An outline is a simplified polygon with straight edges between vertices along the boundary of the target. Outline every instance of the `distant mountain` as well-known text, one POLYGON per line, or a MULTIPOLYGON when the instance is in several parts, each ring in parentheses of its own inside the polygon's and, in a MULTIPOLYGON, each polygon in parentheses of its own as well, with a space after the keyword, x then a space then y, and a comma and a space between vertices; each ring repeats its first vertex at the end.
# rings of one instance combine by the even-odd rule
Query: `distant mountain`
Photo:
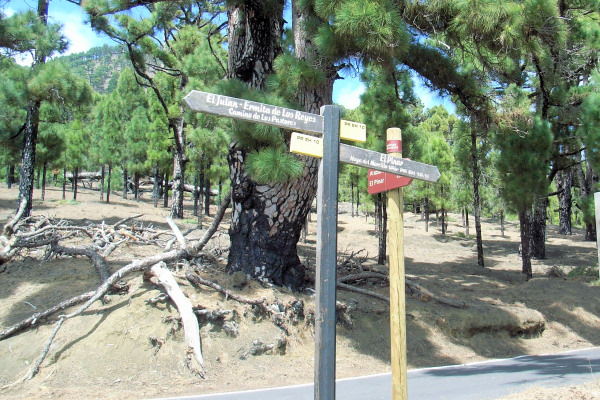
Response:
POLYGON ((86 77, 93 89, 102 94, 111 93, 116 87, 121 70, 131 66, 125 47, 117 46, 102 45, 104 46, 92 48, 86 52, 78 53, 60 57, 59 59, 71 67, 76 73, 82 77, 86 77))

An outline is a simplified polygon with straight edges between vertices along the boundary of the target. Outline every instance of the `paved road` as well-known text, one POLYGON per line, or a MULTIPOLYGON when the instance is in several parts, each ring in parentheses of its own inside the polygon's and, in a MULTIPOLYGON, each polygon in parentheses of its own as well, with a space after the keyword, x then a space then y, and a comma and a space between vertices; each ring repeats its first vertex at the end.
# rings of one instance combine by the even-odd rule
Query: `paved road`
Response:
MULTIPOLYGON (((412 370, 408 371, 408 391, 409 399, 420 400, 479 400, 494 399, 525 390, 532 386, 550 387, 579 384, 592 379, 600 379, 600 347, 551 355, 531 356, 523 356, 511 359, 489 361, 462 365, 412 370)), ((336 380, 336 398, 346 400, 391 400, 391 376, 390 373, 364 377, 336 380)), ((240 392, 170 398, 162 400, 238 400, 313 400, 313 384, 240 392)))

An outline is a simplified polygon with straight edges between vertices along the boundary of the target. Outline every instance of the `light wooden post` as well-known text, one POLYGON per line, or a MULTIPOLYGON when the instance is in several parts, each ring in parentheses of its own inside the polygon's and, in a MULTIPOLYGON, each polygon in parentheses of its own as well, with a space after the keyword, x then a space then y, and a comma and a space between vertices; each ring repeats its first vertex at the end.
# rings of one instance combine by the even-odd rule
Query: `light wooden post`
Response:
POLYGON ((598 263, 599 269, 599 281, 600 279, 600 192, 594 192, 595 210, 596 231, 597 241, 598 263))
MULTIPOLYGON (((391 342, 392 390, 392 400, 407 400, 407 368, 406 345, 405 284, 404 249, 403 192, 403 188, 388 191, 388 222, 390 285, 390 320, 391 342)), ((400 128, 388 128, 387 133, 387 151, 397 157, 402 158, 401 133, 400 128)))

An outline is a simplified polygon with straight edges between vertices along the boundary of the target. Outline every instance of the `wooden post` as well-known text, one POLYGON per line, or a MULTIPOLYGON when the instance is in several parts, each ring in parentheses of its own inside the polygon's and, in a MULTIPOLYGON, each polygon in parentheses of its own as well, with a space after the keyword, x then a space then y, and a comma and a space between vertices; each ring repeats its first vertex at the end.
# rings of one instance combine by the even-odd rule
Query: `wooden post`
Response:
POLYGON ((599 232, 600 226, 600 192, 595 192, 594 194, 595 208, 595 219, 596 225, 597 247, 598 257, 599 277, 599 281, 600 279, 600 230, 599 232))
MULTIPOLYGON (((392 400, 407 400, 407 373, 406 338, 405 290, 404 241, 403 200, 403 188, 388 191, 388 198, 389 256, 390 282, 390 319, 391 341, 392 400)), ((401 133, 400 128, 388 128, 387 133, 387 151, 397 157, 402 158, 401 133)))
POLYGON ((317 211, 316 288, 315 333, 315 353, 314 400, 335 400, 335 363, 336 341, 335 311, 336 295, 337 235, 337 212, 339 145, 339 108, 334 106, 323 106, 320 114, 324 117, 323 134, 323 157, 320 165, 318 178, 317 211))

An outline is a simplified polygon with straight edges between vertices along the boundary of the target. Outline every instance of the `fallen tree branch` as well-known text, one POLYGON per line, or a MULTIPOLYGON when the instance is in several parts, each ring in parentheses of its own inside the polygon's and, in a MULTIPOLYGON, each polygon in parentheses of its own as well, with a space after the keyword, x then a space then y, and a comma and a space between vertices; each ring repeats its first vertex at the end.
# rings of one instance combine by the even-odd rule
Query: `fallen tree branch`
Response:
POLYGON ((416 293, 420 300, 426 302, 432 298, 436 301, 442 304, 461 309, 468 308, 467 304, 463 301, 456 300, 442 296, 437 295, 428 290, 422 286, 408 279, 405 279, 405 283, 413 293, 416 293))
POLYGON ((387 296, 371 291, 357 287, 346 284, 338 281, 337 283, 337 287, 341 289, 362 294, 372 297, 373 297, 388 303, 390 302, 390 298, 387 296))
POLYGON ((98 272, 100 276, 102 282, 110 277, 110 273, 109 268, 105 261, 103 257, 98 254, 93 246, 75 247, 68 247, 60 245, 55 241, 51 249, 54 252, 58 254, 63 254, 72 256, 81 255, 85 256, 90 259, 90 260, 98 272))
POLYGON ((171 299, 175 304, 179 312, 184 329, 185 342, 189 354, 194 362, 188 363, 188 367, 199 376, 204 378, 206 374, 205 372, 202 354, 200 334, 198 322, 191 303, 182 291, 163 261, 154 265, 150 269, 150 273, 158 278, 158 283, 164 288, 171 299))
POLYGON ((91 298, 95 292, 93 290, 64 301, 44 311, 34 314, 30 317, 25 319, 18 323, 11 326, 0 332, 0 340, 3 340, 23 330, 37 325, 40 321, 44 321, 50 316, 62 310, 84 302, 91 298))
POLYGON ((53 332, 47 342, 40 356, 35 364, 26 375, 26 380, 31 380, 39 371, 41 365, 48 353, 51 345, 58 332, 62 325, 65 322, 65 318, 61 318, 58 322, 53 332))
POLYGON ((266 298, 262 297, 258 299, 249 299, 231 292, 225 289, 216 283, 211 281, 206 280, 195 273, 188 270, 185 274, 186 278, 196 287, 202 285, 210 287, 225 295, 226 299, 231 299, 240 303, 258 306, 261 310, 268 314, 272 313, 268 308, 266 302, 266 298))

